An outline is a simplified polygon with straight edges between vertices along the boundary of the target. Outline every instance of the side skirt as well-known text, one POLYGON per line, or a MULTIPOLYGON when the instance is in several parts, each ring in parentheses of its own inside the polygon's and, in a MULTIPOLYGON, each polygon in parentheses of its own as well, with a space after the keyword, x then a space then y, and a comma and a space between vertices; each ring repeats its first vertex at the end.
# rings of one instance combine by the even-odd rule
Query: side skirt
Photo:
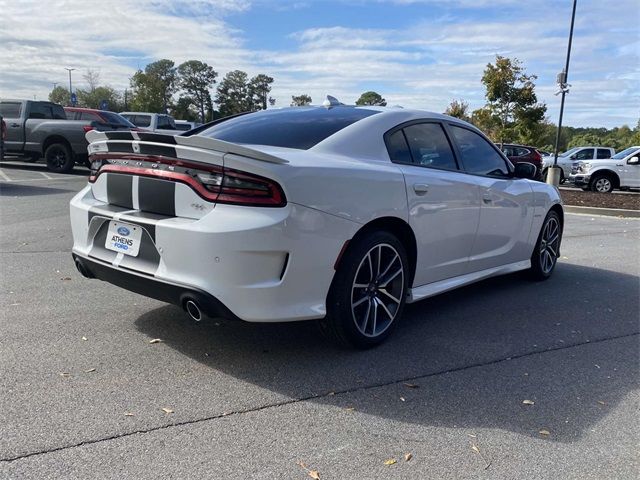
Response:
POLYGON ((410 289, 407 294, 407 303, 413 303, 418 301, 450 290, 482 280, 490 277, 502 275, 528 269, 531 265, 531 260, 526 260, 517 262, 459 276, 420 286, 410 289))

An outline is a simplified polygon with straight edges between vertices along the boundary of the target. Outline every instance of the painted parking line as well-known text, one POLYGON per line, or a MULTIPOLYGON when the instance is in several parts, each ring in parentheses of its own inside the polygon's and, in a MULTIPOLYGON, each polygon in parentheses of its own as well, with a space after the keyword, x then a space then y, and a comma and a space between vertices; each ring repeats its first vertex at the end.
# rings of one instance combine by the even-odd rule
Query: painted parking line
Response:
POLYGON ((9 182, 12 181, 0 168, 0 178, 2 178, 4 180, 9 182))

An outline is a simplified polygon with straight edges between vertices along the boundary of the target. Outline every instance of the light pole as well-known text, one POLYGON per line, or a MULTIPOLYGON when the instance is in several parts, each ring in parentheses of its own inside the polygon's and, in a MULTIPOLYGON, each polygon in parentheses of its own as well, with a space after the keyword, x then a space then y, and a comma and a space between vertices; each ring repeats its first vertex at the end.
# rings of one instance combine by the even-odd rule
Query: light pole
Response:
POLYGON ((71 76, 71 72, 75 70, 75 68, 66 68, 65 66, 65 70, 67 70, 69 74, 69 87, 70 98, 69 100, 71 105, 72 103, 72 99, 71 101, 72 95, 72 85, 71 76))
POLYGON ((561 90, 555 94, 561 93, 561 102, 558 126, 556 137, 554 155, 554 161, 553 166, 549 168, 547 176, 546 182, 555 186, 559 186, 560 176, 560 169, 557 165, 559 146, 561 131, 565 98, 570 86, 567 82, 568 80, 568 75, 573 32, 574 28, 575 16, 577 0, 573 0, 573 5, 570 29, 565 68, 557 77, 557 82, 561 90))

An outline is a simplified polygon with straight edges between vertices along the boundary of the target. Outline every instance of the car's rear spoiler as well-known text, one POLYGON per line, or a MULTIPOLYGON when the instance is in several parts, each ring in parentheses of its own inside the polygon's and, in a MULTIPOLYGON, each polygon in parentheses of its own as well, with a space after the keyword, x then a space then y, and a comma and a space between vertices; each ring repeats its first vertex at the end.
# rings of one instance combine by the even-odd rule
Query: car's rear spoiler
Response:
POLYGON ((287 160, 262 152, 256 149, 237 144, 202 136, 178 136, 138 131, 124 131, 102 132, 91 130, 85 135, 89 143, 88 154, 115 152, 120 154, 125 153, 148 155, 164 156, 189 160, 202 160, 202 154, 208 151, 220 154, 235 154, 266 162, 281 164, 288 163, 287 160))

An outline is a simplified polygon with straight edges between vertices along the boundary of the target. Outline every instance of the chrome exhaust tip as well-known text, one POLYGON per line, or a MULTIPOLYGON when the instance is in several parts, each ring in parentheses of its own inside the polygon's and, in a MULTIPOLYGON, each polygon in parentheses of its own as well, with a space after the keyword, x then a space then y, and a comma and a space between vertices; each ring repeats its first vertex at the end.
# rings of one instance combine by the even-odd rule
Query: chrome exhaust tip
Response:
POLYGON ((202 320, 203 316, 201 311, 199 307, 195 301, 191 300, 187 300, 185 303, 185 310, 188 314, 193 320, 198 322, 202 320))

